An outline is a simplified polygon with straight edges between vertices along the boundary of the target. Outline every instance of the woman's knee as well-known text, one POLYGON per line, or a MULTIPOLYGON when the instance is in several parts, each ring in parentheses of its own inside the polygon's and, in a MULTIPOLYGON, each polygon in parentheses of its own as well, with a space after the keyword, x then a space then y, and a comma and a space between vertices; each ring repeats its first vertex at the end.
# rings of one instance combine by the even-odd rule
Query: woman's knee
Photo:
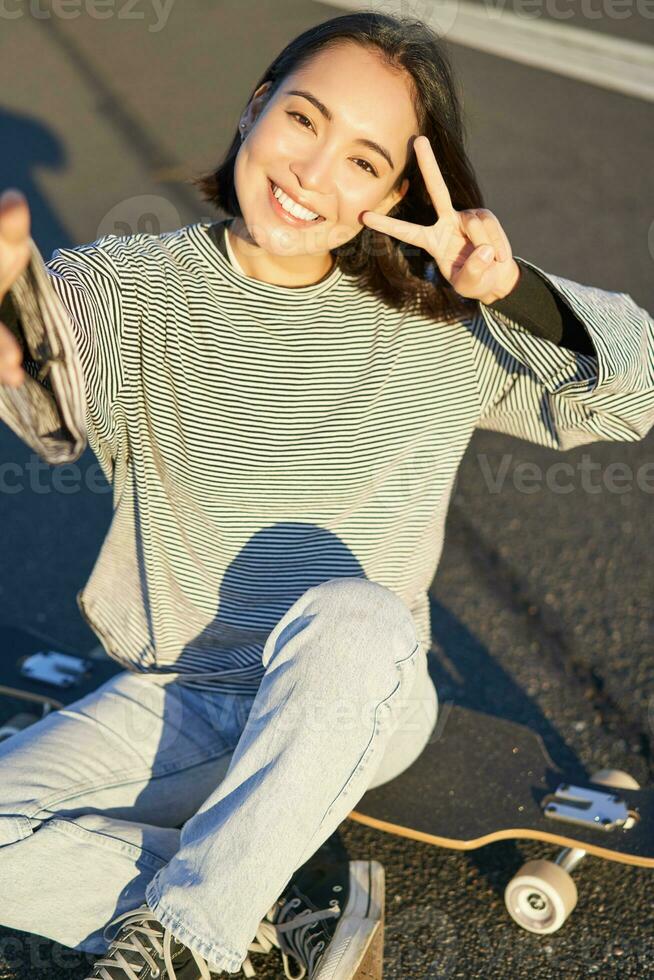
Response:
POLYGON ((288 661, 301 662, 307 677, 316 670, 322 683, 337 679, 341 685, 360 678, 378 677, 380 686, 386 688, 388 675, 397 665, 415 658, 419 645, 412 616, 404 601, 389 589, 373 581, 355 577, 344 577, 326 581, 306 590, 287 611, 268 636, 262 656, 262 664, 267 669, 288 661))
POLYGON ((379 658, 381 648, 391 648, 395 662, 401 662, 414 651, 418 643, 414 620, 408 607, 402 598, 390 589, 375 581, 360 577, 343 577, 328 580, 309 589, 302 596, 306 612, 320 612, 324 619, 329 618, 330 628, 336 636, 340 631, 348 638, 364 641, 373 658, 379 658))

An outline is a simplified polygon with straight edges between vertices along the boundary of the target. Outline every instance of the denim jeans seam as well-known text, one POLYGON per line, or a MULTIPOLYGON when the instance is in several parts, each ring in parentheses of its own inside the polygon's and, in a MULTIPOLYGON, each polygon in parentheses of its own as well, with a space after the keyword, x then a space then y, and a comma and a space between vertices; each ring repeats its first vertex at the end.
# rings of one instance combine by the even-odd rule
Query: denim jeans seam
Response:
POLYGON ((0 814, 0 821, 10 821, 9 827, 15 826, 13 833, 13 839, 8 841, 4 844, 0 843, 0 848, 9 843, 15 843, 27 838, 34 832, 29 818, 25 814, 19 813, 15 814, 11 814, 0 814))
POLYGON ((418 641, 413 648, 410 654, 406 657, 400 660, 395 662, 395 666, 401 666, 410 661, 414 658, 419 651, 421 645, 419 641, 418 641))
MULTIPOLYGON (((369 760, 369 751, 377 733, 378 729, 379 713, 380 709, 385 707, 395 696, 402 687, 402 681, 399 679, 392 692, 376 705, 373 723, 373 729, 369 740, 364 750, 345 783, 339 792, 329 805, 318 826, 321 827, 327 817, 335 804, 339 799, 347 795, 348 789, 355 775, 362 770, 369 760)), ((413 657, 419 647, 419 643, 414 650, 412 655, 413 657)), ((406 658, 400 663, 405 663, 411 658, 406 658)))
POLYGON ((144 778, 150 780, 177 773, 209 761, 216 761, 234 750, 228 747, 215 754, 196 753, 158 770, 152 769, 146 766, 137 770, 126 770, 119 778, 109 782, 105 782, 97 780, 84 783, 78 783, 67 795, 60 796, 58 792, 37 801, 37 806, 26 812, 26 816, 33 817, 42 809, 68 802, 90 791, 97 790, 105 790, 136 782, 144 778))
POLYGON ((54 830, 74 836, 84 836, 89 835, 91 842, 98 846, 117 853, 124 854, 138 861, 142 855, 150 865, 156 865, 155 870, 158 870, 166 865, 167 859, 161 857, 143 846, 115 838, 101 831, 90 830, 77 824, 76 819, 57 815, 44 822, 37 832, 44 829, 54 830), (69 828, 73 828, 70 834, 69 828))

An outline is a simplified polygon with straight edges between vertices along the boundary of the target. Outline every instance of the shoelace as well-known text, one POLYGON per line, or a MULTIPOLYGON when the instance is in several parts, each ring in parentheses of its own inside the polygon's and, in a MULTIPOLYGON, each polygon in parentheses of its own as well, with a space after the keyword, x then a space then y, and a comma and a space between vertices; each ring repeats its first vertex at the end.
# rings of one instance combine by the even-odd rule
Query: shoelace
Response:
MULTIPOLYGON (((273 946, 280 948, 286 980, 303 980, 307 974, 307 967, 312 973, 316 957, 326 946, 322 940, 311 949, 308 963, 304 966, 299 957, 309 927, 319 921, 341 915, 337 899, 330 901, 330 908, 310 912, 307 908, 292 919, 286 919, 290 912, 303 902, 298 897, 285 902, 280 911, 276 923, 271 921, 277 906, 273 905, 265 919, 260 922, 254 938, 248 947, 248 952, 269 953, 273 946), (298 949, 286 942, 285 933, 299 931, 294 940, 298 949), (301 972, 294 974, 290 972, 289 956, 295 960, 301 972)), ((127 980, 139 980, 139 976, 134 970, 135 963, 128 961, 122 951, 138 955, 156 976, 157 964, 139 936, 146 936, 157 956, 163 955, 168 980, 178 980, 172 961, 171 946, 174 938, 170 929, 162 925, 145 905, 117 916, 104 930, 105 939, 107 931, 119 923, 132 926, 132 931, 122 940, 112 940, 113 957, 97 960, 94 965, 94 976, 84 980, 113 980, 107 968, 118 968, 122 970, 127 980), (154 924, 148 927, 142 923, 149 917, 154 924)), ((189 949, 200 971, 201 980, 212 980, 206 959, 189 949)), ((247 978, 255 978, 256 974, 248 954, 240 968, 247 978)))
POLYGON ((302 902, 301 898, 295 897, 286 902, 281 909, 275 927, 277 935, 277 943, 281 950, 284 967, 284 972, 287 980, 303 980, 307 975, 307 967, 311 978, 314 969, 316 958, 326 945, 322 939, 310 950, 308 962, 303 963, 300 959, 300 955, 305 959, 302 949, 310 926, 321 920, 340 916, 341 910, 338 902, 335 898, 330 901, 330 908, 310 912, 307 908, 292 919, 286 921, 288 914, 302 902), (294 974, 290 972, 289 955, 293 958, 299 966, 301 972, 294 974), (286 939, 284 934, 296 931, 298 935, 293 937, 293 946, 286 939))
MULTIPOLYGON (((173 937, 171 931, 163 926, 149 910, 146 905, 139 908, 123 913, 115 918, 104 930, 105 938, 108 939, 106 932, 119 922, 129 923, 131 919, 135 919, 134 931, 122 941, 113 941, 115 953, 114 957, 97 960, 94 965, 94 970, 100 969, 100 973, 85 980, 112 980, 111 975, 105 967, 121 968, 128 980, 138 980, 138 974, 134 972, 133 966, 125 958, 121 950, 137 954, 154 972, 157 968, 156 963, 136 933, 141 933, 149 938, 155 952, 161 957, 162 951, 169 980, 178 980, 173 965, 170 950, 173 937), (149 914, 157 928, 144 926, 142 922, 149 914), (163 949, 159 941, 163 935, 163 949)), ((265 918, 260 922, 254 938, 248 947, 248 952, 269 953, 273 946, 279 946, 276 934, 276 927, 270 920, 276 907, 274 904, 265 918)), ((206 960, 190 950, 201 972, 201 980, 210 980, 211 976, 206 960)), ((241 967, 243 974, 249 978, 256 976, 254 968, 248 954, 241 967)))
MULTIPOLYGON (((266 918, 260 922, 254 938, 248 947, 248 952, 256 952, 269 953, 273 946, 279 946, 276 934, 276 927, 270 920, 276 905, 273 905, 266 918)), ((256 973, 248 955, 241 966, 242 973, 248 978, 255 977, 256 973)))
MULTIPOLYGON (((132 925, 133 930, 122 940, 112 940, 114 957, 97 960, 94 965, 94 976, 85 980, 113 980, 107 968, 120 968, 124 973, 126 980, 139 980, 139 976, 134 970, 135 964, 140 969, 145 962, 150 967, 153 976, 157 976, 158 967, 156 962, 138 934, 147 938, 152 948, 160 958, 163 953, 167 980, 178 980, 172 961, 171 945, 174 938, 172 932, 161 924, 147 906, 142 906, 136 909, 125 912, 116 917, 103 931, 106 940, 106 931, 121 921, 125 925, 132 925), (126 959, 123 950, 136 955, 143 961, 139 964, 131 963, 126 959), (150 917, 155 926, 147 926, 142 923, 150 917), (163 935, 163 947, 160 941, 163 935)), ((192 954, 200 971, 201 980, 211 980, 211 974, 205 960, 193 951, 189 950, 192 954)))

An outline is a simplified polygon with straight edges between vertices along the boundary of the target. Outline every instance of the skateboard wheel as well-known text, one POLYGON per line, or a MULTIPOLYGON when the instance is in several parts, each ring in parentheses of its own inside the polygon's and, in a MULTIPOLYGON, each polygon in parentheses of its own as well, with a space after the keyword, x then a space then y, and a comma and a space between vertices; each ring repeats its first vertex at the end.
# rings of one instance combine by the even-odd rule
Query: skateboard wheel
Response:
POLYGON ((547 934, 557 931, 564 923, 573 910, 577 902, 577 891, 575 883, 570 874, 563 868, 551 861, 541 859, 527 862, 508 884, 505 890, 505 903, 509 913, 516 923, 526 930, 534 933, 547 934))
POLYGON ((590 781, 611 787, 626 789, 639 789, 640 785, 635 778, 625 771, 617 769, 606 768, 593 773, 590 781))
POLYGON ((21 712, 8 720, 4 725, 0 726, 0 741, 13 735, 39 721, 39 719, 35 714, 21 712))

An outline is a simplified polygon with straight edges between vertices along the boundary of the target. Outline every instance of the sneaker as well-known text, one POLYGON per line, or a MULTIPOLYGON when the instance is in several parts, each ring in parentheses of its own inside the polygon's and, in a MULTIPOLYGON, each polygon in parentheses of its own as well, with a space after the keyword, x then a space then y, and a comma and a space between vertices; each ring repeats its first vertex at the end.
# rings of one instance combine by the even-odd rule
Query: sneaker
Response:
MULTIPOLYGON (((107 951, 93 965, 93 973, 85 980, 208 980, 217 974, 212 972, 208 962, 175 938, 169 929, 162 925, 147 905, 143 904, 139 908, 120 914, 105 928, 105 932, 117 923, 121 924, 107 951)), ((255 937, 248 947, 248 952, 269 953, 273 947, 278 945, 272 919, 276 910, 274 905, 259 925, 255 937)), ((254 977, 255 973, 248 955, 241 966, 241 970, 246 977, 254 977)))
POLYGON ((385 876, 383 865, 374 860, 358 861, 308 863, 297 871, 281 898, 277 901, 273 915, 278 944, 281 949, 285 976, 292 980, 382 980, 385 876), (297 968, 291 973, 291 959, 297 968))

